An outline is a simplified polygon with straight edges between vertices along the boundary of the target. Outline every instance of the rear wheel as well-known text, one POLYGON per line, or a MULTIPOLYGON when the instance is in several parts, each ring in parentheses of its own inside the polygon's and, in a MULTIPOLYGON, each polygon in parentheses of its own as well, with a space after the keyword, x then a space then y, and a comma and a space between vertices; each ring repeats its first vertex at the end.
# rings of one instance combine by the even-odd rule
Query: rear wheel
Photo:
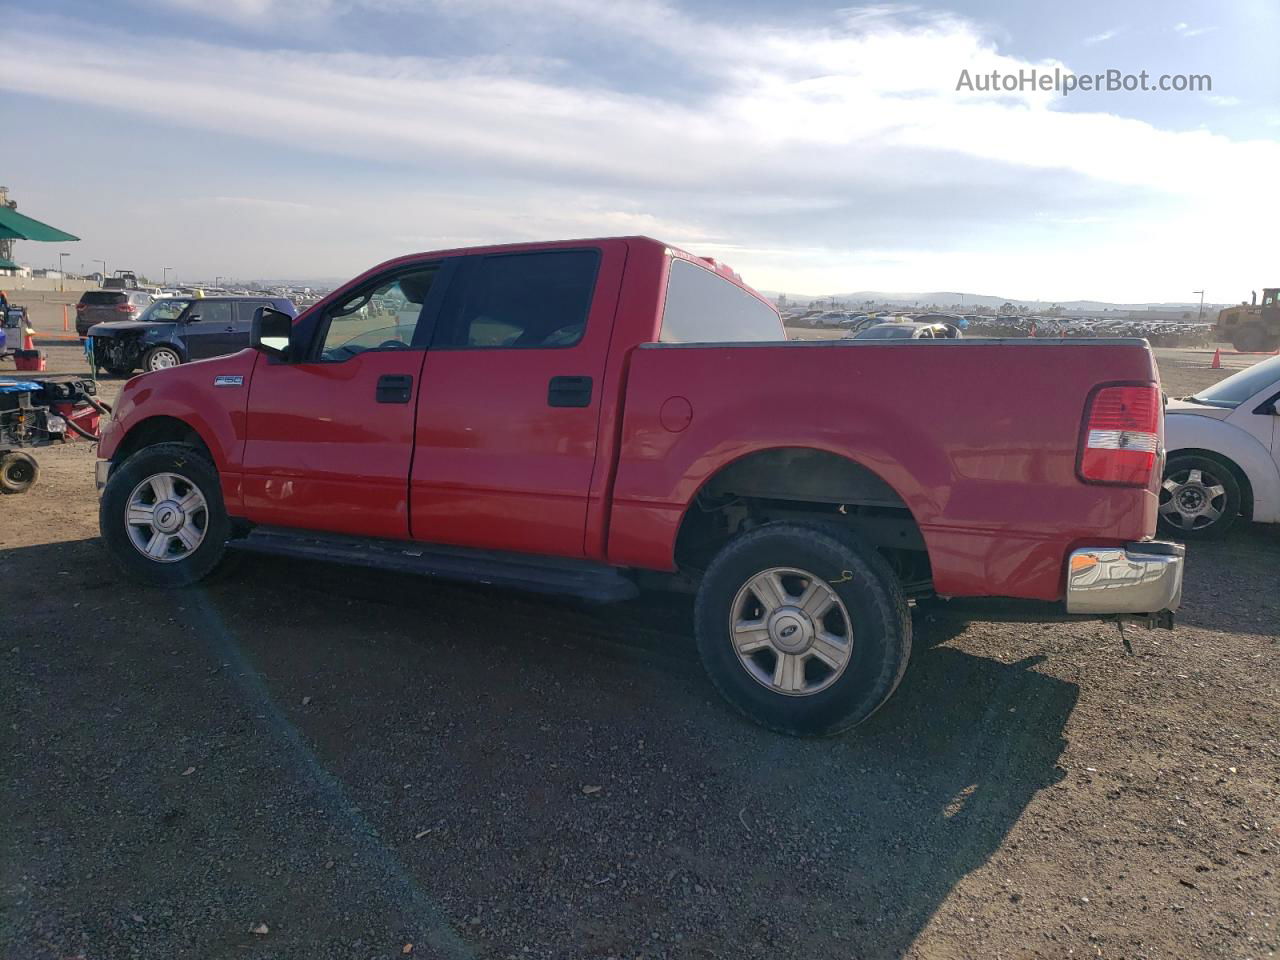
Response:
POLYGON ((0 494, 18 494, 26 492, 35 482, 39 473, 37 462, 29 455, 21 452, 11 451, 0 456, 0 494))
POLYGON ((1241 497, 1239 484, 1232 470, 1222 462, 1208 457, 1192 455, 1176 455, 1168 461, 1160 491, 1159 522, 1163 532, 1180 539, 1209 539, 1224 535, 1234 523, 1240 512, 1241 497))
POLYGON ((143 368, 149 372, 173 367, 179 365, 183 362, 181 356, 175 348, 167 346, 158 346, 148 351, 143 360, 143 368))
POLYGON ((779 732, 804 736, 833 734, 862 722, 887 700, 900 681, 910 656, 911 630, 907 606, 898 581, 883 559, 839 527, 816 523, 770 523, 730 541, 713 560, 699 588, 695 613, 698 646, 707 674, 726 699, 754 721, 779 732))
POLYGON ((113 471, 104 490, 100 506, 100 532, 114 560, 130 577, 152 586, 177 587, 197 582, 210 574, 223 558, 230 529, 217 471, 201 450, 183 443, 164 443, 139 450, 113 471))

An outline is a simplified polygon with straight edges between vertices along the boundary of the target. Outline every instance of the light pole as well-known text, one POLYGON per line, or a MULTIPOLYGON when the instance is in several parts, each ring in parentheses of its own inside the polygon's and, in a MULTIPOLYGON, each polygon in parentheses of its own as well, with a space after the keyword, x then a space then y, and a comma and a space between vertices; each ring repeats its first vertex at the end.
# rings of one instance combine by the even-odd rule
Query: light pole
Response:
POLYGON ((102 266, 101 276, 102 280, 106 280, 106 260, 95 259, 91 262, 95 262, 101 264, 102 266))
POLYGON ((60 286, 60 292, 65 292, 65 274, 64 259, 68 257, 69 253, 59 253, 59 260, 60 286))
POLYGON ((1204 290, 1198 290, 1192 292, 1200 295, 1200 302, 1197 317, 1198 322, 1202 319, 1204 300, 1204 290))
POLYGON ((163 273, 162 276, 162 285, 167 288, 168 286, 167 275, 174 268, 167 266, 162 268, 163 273))

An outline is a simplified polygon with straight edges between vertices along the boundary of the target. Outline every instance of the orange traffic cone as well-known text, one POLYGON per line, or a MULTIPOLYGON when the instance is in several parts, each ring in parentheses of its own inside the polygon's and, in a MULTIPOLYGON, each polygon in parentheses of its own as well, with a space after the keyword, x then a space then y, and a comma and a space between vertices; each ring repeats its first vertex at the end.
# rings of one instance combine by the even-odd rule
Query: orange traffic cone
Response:
POLYGON ((35 349, 32 337, 34 330, 29 325, 24 327, 23 350, 33 350, 35 349))
POLYGON ((1222 369, 1221 358, 1221 349, 1216 349, 1209 369, 1222 369))

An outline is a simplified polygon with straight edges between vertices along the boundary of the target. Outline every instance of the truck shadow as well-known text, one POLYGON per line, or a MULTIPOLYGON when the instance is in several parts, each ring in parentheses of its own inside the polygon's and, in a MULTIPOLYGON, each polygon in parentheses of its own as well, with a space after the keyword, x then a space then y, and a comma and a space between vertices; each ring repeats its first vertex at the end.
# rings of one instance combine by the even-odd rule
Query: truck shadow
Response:
MULTIPOLYGON (((145 591, 118 580, 93 540, 0 551, 0 608, 15 609, 18 569, 33 582, 78 570, 77 608, 53 595, 20 598, 37 642, 10 676, 35 753, 16 752, 15 862, 35 890, 49 876, 40 929, 61 923, 85 936, 106 935, 113 920, 102 905, 186 895, 164 862, 201 879, 202 903, 269 902, 275 956, 309 955, 310 946, 358 927, 408 941, 405 897, 424 896, 451 933, 416 934, 448 956, 581 955, 652 953, 675 957, 897 957, 906 952, 962 879, 991 860, 1038 793, 1060 781, 1064 730, 1079 688, 1036 670, 1036 661, 1006 662, 967 653, 954 627, 921 619, 913 665, 891 703, 854 733, 823 741, 792 740, 758 729, 723 706, 696 664, 688 599, 657 594, 603 608, 309 563, 249 559, 235 575, 215 585, 179 592, 145 591), (131 757, 109 803, 87 820, 74 794, 41 769, 74 766, 77 752, 131 757), (52 876, 110 847, 114 868, 65 885, 52 876), (175 742, 198 754, 200 792, 172 771, 175 742), (53 854, 40 838, 63 817, 85 842, 53 854), (379 866, 365 882, 354 874, 371 849, 379 866), (230 875, 209 867, 229 851, 240 865, 230 875), (150 837, 163 819, 165 840, 129 846, 128 837, 150 837), (110 724, 99 720, 102 701, 113 702, 110 724), (325 858, 351 870, 324 871, 325 858)), ((212 945, 253 944, 210 906, 180 933, 212 945)), ((157 925, 148 952, 177 948, 157 925)), ((19 910, 15 929, 30 934, 36 921, 19 910)))

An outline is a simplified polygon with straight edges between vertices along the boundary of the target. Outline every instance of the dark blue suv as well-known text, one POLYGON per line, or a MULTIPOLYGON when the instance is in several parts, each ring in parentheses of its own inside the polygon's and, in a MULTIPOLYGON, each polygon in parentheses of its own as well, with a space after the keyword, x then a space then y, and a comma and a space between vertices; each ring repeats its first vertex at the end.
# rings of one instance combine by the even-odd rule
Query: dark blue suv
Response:
POLYGON ((188 361, 229 354, 248 347, 253 316, 258 307, 269 306, 293 316, 298 312, 288 298, 268 296, 214 296, 210 297, 175 297, 156 300, 137 319, 99 323, 87 330, 94 366, 116 376, 126 376, 139 367, 146 371, 168 368, 188 361))

